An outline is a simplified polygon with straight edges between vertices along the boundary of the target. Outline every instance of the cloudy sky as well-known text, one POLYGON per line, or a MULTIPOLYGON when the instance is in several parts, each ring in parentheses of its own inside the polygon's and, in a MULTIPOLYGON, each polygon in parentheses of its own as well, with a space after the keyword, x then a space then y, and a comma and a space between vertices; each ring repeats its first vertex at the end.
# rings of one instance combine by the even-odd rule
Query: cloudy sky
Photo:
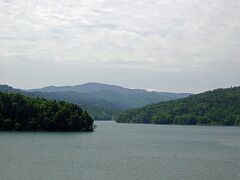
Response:
POLYGON ((7 84, 20 88, 33 88, 51 85, 72 85, 90 82, 101 82, 135 88, 155 89, 161 91, 186 92, 199 92, 220 87, 227 87, 240 85, 240 0, 234 0, 66 0, 0 0, 0 84, 7 84))

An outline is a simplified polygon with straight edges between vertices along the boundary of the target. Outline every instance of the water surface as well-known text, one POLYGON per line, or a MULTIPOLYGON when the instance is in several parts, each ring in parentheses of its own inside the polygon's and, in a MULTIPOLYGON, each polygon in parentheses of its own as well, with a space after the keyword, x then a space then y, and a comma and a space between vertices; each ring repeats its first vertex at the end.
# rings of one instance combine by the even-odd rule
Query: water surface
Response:
POLYGON ((95 122, 98 126, 97 130, 92 133, 86 133, 28 132, 0 132, 0 179, 7 180, 36 180, 46 179, 55 180, 69 180, 74 179, 89 180, 93 179, 102 180, 150 180, 169 179, 186 180, 191 179, 198 180, 213 180, 240 179, 240 127, 218 127, 196 126, 177 126, 155 125, 131 124, 119 124, 112 122, 95 122))

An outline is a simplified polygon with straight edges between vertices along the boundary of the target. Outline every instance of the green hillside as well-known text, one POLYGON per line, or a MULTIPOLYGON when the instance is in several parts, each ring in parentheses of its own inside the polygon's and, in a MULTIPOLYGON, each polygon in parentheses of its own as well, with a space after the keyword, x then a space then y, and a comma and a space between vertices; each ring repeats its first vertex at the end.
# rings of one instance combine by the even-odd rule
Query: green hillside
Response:
POLYGON ((70 86, 58 86, 60 87, 53 86, 45 87, 40 89, 24 90, 15 89, 6 85, 0 85, 0 91, 7 92, 19 92, 25 95, 37 97, 42 97, 48 99, 63 100, 69 102, 74 103, 80 106, 85 110, 89 112, 92 117, 96 120, 110 120, 115 118, 118 114, 127 109, 141 107, 149 104, 156 103, 169 100, 177 99, 186 97, 190 95, 189 93, 179 93, 157 92, 149 92, 145 90, 137 89, 131 89, 125 88, 118 86, 99 83, 87 83, 82 85, 70 86))
POLYGON ((93 119, 89 116, 87 112, 82 110, 80 107, 74 104, 63 102, 65 101, 56 101, 48 100, 41 98, 33 98, 17 93, 0 93, 0 130, 29 130, 33 131, 38 130, 45 131, 43 130, 52 131, 93 131, 93 119))
POLYGON ((197 124, 202 125, 240 125, 240 87, 233 87, 235 88, 221 89, 216 89, 216 90, 190 96, 186 98, 155 104, 150 105, 140 108, 128 110, 120 114, 116 121, 120 123, 141 123, 164 124, 178 124, 193 125, 197 124))

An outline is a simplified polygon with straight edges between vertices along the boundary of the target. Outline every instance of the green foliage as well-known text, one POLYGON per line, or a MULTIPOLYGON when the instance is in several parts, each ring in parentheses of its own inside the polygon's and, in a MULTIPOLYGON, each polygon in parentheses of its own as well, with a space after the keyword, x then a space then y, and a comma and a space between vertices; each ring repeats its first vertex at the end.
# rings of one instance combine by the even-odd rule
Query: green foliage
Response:
POLYGON ((69 103, 62 101, 48 100, 41 98, 33 98, 29 97, 16 93, 0 93, 0 130, 37 130, 60 131, 93 131, 93 121, 86 111, 84 111, 77 105, 69 103))
POLYGON ((235 120, 235 124, 236 126, 240 126, 240 116, 237 116, 235 120))
POLYGON ((172 124, 171 120, 172 122, 170 115, 167 113, 157 113, 153 115, 151 119, 151 123, 156 124, 169 124, 170 121, 172 124))
POLYGON ((128 110, 119 115, 119 116, 116 120, 117 122, 128 123, 128 122, 135 123, 142 123, 165 124, 174 124, 193 125, 197 124, 202 125, 240 125, 240 87, 236 87, 234 88, 222 89, 218 89, 195 95, 182 99, 165 102, 160 103, 147 106, 140 108, 128 110))
POLYGON ((2 129, 5 130, 10 130, 14 129, 14 127, 15 121, 10 119, 4 119, 2 125, 2 129))
POLYGON ((5 92, 18 92, 28 96, 38 97, 42 97, 48 99, 62 100, 76 104, 80 105, 83 109, 87 110, 93 119, 100 120, 109 120, 113 119, 123 111, 132 108, 141 107, 148 104, 154 103, 181 98, 189 96, 189 93, 178 93, 156 92, 149 92, 145 90, 133 89, 122 88, 122 87, 104 84, 98 83, 89 83, 81 85, 73 86, 68 86, 56 87, 52 86, 34 90, 28 91, 22 91, 11 87, 6 85, 0 85, 0 91, 5 92))

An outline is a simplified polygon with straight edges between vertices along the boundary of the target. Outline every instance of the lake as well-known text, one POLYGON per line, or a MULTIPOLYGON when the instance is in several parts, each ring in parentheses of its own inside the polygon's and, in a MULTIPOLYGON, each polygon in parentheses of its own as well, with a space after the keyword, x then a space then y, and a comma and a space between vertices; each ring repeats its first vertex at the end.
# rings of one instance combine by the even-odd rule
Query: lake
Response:
POLYGON ((172 180, 186 180, 190 179, 197 180, 219 180, 240 179, 240 127, 219 127, 197 126, 179 126, 157 125, 131 124, 118 124, 114 122, 97 122, 98 127, 95 132, 89 133, 66 132, 62 133, 56 132, 0 132, 0 180, 39 180, 43 179, 56 180, 90 180, 94 179, 101 180, 172 180))

